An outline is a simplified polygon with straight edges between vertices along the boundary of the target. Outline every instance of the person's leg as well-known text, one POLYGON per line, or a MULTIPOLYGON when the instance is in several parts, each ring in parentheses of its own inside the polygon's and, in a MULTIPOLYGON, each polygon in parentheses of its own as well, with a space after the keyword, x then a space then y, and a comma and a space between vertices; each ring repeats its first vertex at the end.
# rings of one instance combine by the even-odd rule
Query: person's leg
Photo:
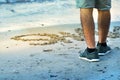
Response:
POLYGON ((84 34, 87 45, 87 47, 92 49, 93 48, 94 50, 95 46, 95 34, 94 30, 95 26, 94 28, 94 22, 92 12, 93 14, 93 8, 85 8, 87 9, 83 8, 85 9, 81 8, 80 10, 80 14, 81 22, 84 34))
POLYGON ((98 24, 99 38, 99 43, 105 43, 106 41, 107 35, 109 30, 110 22, 111 15, 110 12, 111 4, 111 0, 97 0, 96 2, 96 6, 95 6, 98 10, 98 24))
POLYGON ((111 51, 111 48, 109 46, 108 47, 106 42, 108 31, 109 31, 110 21, 111 16, 110 12, 111 4, 111 0, 96 0, 96 6, 95 6, 98 10, 98 27, 99 37, 97 45, 98 54, 101 55, 105 55, 111 51))
POLYGON ((108 34, 110 23, 110 11, 108 10, 98 10, 98 25, 99 39, 99 43, 105 43, 106 41, 107 36, 108 34))
POLYGON ((110 23, 110 19, 111 15, 110 17, 110 11, 108 10, 98 10, 98 27, 99 37, 97 45, 97 47, 99 55, 105 55, 110 52, 111 48, 108 46, 107 45, 106 41, 108 32, 109 30, 110 23))
POLYGON ((89 61, 95 62, 100 60, 99 59, 99 58, 97 50, 95 47, 95 34, 94 30, 95 26, 94 24, 93 15, 92 16, 93 12, 93 8, 95 7, 95 0, 90 0, 92 1, 86 0, 77 0, 77 7, 80 8, 80 14, 81 22, 85 38, 87 45, 87 47, 84 52, 80 53, 79 58, 82 59, 89 61))

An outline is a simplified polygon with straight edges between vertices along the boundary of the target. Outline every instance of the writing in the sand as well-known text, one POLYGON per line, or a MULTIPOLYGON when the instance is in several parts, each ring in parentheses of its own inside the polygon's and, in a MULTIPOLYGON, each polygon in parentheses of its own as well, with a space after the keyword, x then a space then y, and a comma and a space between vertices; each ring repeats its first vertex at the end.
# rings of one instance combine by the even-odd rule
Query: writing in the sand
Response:
POLYGON ((59 34, 55 34, 45 33, 29 34, 15 36, 11 38, 11 39, 19 41, 29 42, 30 45, 47 45, 54 44, 58 42, 71 43, 73 42, 70 40, 73 39, 79 41, 84 41, 83 35, 72 34, 68 32, 59 32, 59 34), (72 38, 70 39, 67 38, 69 37, 70 38, 72 38))

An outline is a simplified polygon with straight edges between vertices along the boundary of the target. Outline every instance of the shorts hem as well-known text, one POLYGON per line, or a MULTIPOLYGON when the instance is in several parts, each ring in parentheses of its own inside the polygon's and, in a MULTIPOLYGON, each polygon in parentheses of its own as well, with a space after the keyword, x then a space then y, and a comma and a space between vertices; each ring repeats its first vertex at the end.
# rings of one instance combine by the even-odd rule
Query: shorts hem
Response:
POLYGON ((95 8, 93 6, 83 7, 76 6, 78 7, 76 8, 95 8))
POLYGON ((95 9, 102 10, 110 10, 112 8, 97 8, 95 9))
POLYGON ((88 7, 78 7, 76 8, 85 9, 94 8, 100 10, 110 10, 111 8, 112 7, 108 8, 99 8, 90 6, 88 7))

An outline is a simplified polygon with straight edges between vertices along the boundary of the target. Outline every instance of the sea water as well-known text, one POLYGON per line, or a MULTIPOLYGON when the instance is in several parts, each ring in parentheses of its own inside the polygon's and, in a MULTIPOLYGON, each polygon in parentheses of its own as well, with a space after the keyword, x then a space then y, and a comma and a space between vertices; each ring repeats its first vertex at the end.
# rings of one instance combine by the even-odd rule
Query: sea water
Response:
MULTIPOLYGON (((0 7, 0 32, 2 32, 10 30, 14 30, 26 28, 39 27, 44 27, 40 25, 50 26, 53 25, 70 24, 80 24, 79 16, 80 14, 79 9, 76 8, 75 0, 39 0, 36 2, 23 3, 5 4, 1 4, 0 7)), ((112 1, 111 16, 111 31, 113 28, 113 26, 120 26, 120 14, 119 10, 120 8, 119 4, 120 0, 114 0, 112 1)), ((97 23, 97 19, 98 13, 97 15, 97 10, 94 10, 94 17, 95 23, 97 23)))

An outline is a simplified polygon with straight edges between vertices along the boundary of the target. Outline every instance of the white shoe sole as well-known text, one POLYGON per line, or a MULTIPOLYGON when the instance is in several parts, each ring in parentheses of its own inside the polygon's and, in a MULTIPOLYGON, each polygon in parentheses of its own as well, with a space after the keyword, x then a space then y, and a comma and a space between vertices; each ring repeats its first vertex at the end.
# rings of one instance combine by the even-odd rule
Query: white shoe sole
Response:
POLYGON ((98 53, 99 56, 103 56, 111 52, 111 50, 110 50, 105 53, 98 53))
POLYGON ((99 59, 88 59, 83 57, 79 57, 80 59, 92 62, 99 62, 101 60, 99 59))

